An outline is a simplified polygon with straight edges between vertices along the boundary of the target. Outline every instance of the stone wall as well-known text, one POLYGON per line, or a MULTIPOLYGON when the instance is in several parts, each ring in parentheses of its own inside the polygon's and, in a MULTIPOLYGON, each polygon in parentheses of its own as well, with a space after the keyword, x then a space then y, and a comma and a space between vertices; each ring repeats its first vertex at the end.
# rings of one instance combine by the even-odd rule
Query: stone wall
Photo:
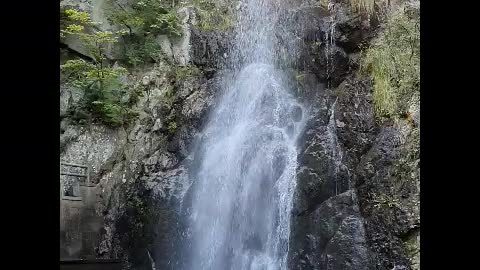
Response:
POLYGON ((97 201, 98 187, 91 187, 80 185, 79 189, 80 193, 78 197, 69 197, 61 196, 60 199, 60 260, 73 259, 90 259, 96 257, 95 250, 101 235, 101 229, 103 225, 103 218, 96 213, 95 206, 97 201))

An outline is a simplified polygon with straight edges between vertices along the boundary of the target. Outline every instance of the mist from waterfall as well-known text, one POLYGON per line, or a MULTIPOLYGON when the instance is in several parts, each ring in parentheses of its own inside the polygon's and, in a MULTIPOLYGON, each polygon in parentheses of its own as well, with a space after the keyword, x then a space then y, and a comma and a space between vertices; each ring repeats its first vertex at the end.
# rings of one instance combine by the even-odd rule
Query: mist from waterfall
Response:
POLYGON ((226 86, 204 130, 200 148, 205 150, 194 158, 200 160, 197 168, 190 172, 194 181, 191 206, 188 223, 191 242, 187 258, 187 269, 194 270, 238 270, 275 270, 286 269, 290 227, 290 216, 293 195, 296 185, 297 148, 296 141, 304 125, 304 108, 296 101, 288 87, 288 78, 279 68, 275 67, 276 23, 279 12, 282 8, 282 1, 268 0, 248 0, 241 3, 237 16, 235 45, 230 56, 234 76, 223 84, 226 86))

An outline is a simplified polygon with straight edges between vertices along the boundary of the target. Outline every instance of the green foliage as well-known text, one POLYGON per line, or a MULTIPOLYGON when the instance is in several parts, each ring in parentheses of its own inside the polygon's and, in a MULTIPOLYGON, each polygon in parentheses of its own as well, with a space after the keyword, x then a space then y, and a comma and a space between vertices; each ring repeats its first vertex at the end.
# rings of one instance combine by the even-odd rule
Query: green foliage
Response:
POLYGON ((150 60, 157 61, 160 54, 160 45, 156 42, 155 37, 159 34, 163 34, 172 37, 180 37, 182 34, 180 22, 175 10, 171 5, 171 1, 153 0, 128 0, 126 7, 116 2, 112 4, 113 8, 108 11, 108 19, 112 24, 122 26, 128 29, 129 35, 124 36, 125 54, 127 62, 134 66, 150 60))
POLYGON ((75 59, 73 60, 68 60, 65 64, 61 66, 61 70, 67 73, 67 77, 69 78, 69 83, 76 87, 81 88, 89 88, 93 86, 101 87, 103 85, 107 82, 113 80, 126 71, 123 67, 103 67, 87 61, 83 59, 75 59))
POLYGON ((364 53, 362 66, 362 70, 367 71, 372 79, 373 83, 373 96, 376 114, 380 117, 391 117, 405 112, 407 103, 413 94, 420 91, 420 49, 419 18, 410 18, 401 10, 391 16, 388 20, 384 30, 374 43, 364 53))
POLYGON ((225 31, 233 25, 232 15, 230 7, 221 2, 210 0, 191 0, 192 4, 197 8, 198 16, 198 21, 200 29, 205 30, 218 30, 225 31))
POLYGON ((76 118, 85 120, 89 118, 94 117, 111 126, 119 126, 129 121, 136 114, 129 107, 138 96, 137 92, 130 93, 127 87, 122 84, 119 79, 122 74, 126 73, 126 69, 119 67, 109 65, 106 60, 105 51, 110 44, 117 42, 119 36, 125 33, 123 31, 115 32, 87 29, 86 26, 96 25, 90 19, 88 13, 78 11, 71 9, 65 9, 64 13, 67 23, 63 24, 65 28, 61 30, 64 36, 71 35, 79 38, 82 42, 82 44, 93 59, 93 61, 87 61, 83 59, 75 59, 66 61, 61 67, 62 72, 66 75, 67 83, 73 86, 84 90, 84 97, 79 109, 82 112, 74 112, 76 118))
POLYGON ((90 15, 86 12, 79 11, 72 9, 68 9, 64 11, 64 12, 68 19, 74 22, 85 24, 93 24, 93 23, 90 18, 90 15))
POLYGON ((61 34, 64 36, 71 35, 75 36, 81 40, 83 45, 93 59, 96 64, 102 64, 102 61, 106 59, 105 54, 105 50, 107 46, 118 41, 119 37, 127 33, 124 31, 118 31, 114 32, 108 31, 101 31, 94 29, 88 29, 87 26, 92 26, 98 24, 90 20, 89 13, 77 11, 72 9, 67 9, 63 11, 63 18, 65 18, 63 25, 64 28, 61 28, 61 34))
POLYGON ((155 32, 166 34, 170 36, 176 37, 180 37, 182 35, 181 28, 178 17, 177 16, 175 10, 171 10, 166 13, 160 14, 157 15, 157 20, 155 24, 150 25, 150 28, 155 32))
POLYGON ((153 0, 128 0, 126 6, 123 6, 117 3, 113 3, 114 8, 109 11, 109 19, 112 23, 125 26, 130 30, 130 34, 135 34, 139 35, 144 34, 165 34, 171 36, 181 36, 181 29, 179 21, 175 11, 171 5, 171 1, 153 0))
POLYGON ((131 35, 126 38, 124 43, 125 49, 125 55, 127 62, 131 65, 136 66, 145 62, 148 60, 158 61, 161 54, 161 47, 152 35, 145 36, 141 36, 131 35))
POLYGON ((69 8, 62 8, 60 11, 60 37, 63 38, 68 34, 79 33, 85 29, 85 27, 96 25, 96 22, 91 21, 90 16, 87 12, 79 11, 69 8))

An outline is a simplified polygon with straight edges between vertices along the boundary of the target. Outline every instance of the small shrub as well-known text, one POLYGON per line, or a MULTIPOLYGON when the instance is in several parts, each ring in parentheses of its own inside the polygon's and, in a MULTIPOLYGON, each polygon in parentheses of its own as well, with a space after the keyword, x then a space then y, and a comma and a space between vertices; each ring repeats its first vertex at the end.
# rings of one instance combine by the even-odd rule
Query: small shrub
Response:
POLYGON ((143 36, 134 36, 136 35, 125 38, 124 49, 125 47, 125 57, 129 65, 135 66, 150 61, 157 62, 160 58, 161 52, 161 48, 153 36, 149 35, 145 37, 143 36))
POLYGON ((153 0, 128 0, 126 5, 124 6, 116 2, 112 3, 113 8, 108 11, 108 19, 114 24, 124 26, 128 29, 130 34, 142 35, 143 34, 165 34, 171 36, 181 36, 181 30, 178 17, 176 15, 175 11, 171 5, 171 1, 153 0))

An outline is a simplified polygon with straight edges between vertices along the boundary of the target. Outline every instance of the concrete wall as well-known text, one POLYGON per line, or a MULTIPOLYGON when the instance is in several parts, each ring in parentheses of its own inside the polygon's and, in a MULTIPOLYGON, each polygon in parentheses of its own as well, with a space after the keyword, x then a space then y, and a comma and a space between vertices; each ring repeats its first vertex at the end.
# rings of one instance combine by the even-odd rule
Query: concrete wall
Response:
POLYGON ((61 260, 70 259, 90 259, 95 258, 95 248, 97 244, 102 226, 102 218, 95 212, 95 205, 97 200, 98 188, 96 187, 80 186, 79 191, 80 197, 67 197, 61 196, 60 201, 60 256, 61 260))

